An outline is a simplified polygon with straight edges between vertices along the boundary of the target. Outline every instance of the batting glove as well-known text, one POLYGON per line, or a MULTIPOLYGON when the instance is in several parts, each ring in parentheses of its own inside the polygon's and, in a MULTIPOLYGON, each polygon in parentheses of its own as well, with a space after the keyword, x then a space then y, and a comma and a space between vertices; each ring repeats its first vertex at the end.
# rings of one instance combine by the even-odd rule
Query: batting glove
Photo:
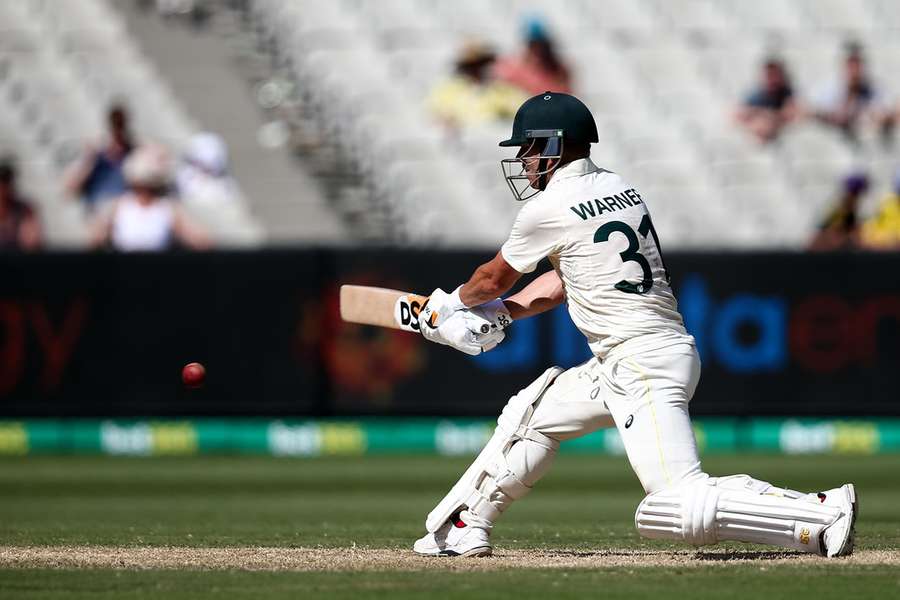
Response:
MULTIPOLYGON (((470 323, 471 315, 466 311, 459 311, 453 313, 436 327, 420 323, 420 330, 425 339, 437 343, 450 346, 468 355, 477 355, 496 346, 502 338, 497 339, 496 333, 476 334, 471 328, 480 327, 481 321, 477 323, 470 323)), ((504 332, 500 331, 501 335, 505 336, 504 332)))
POLYGON ((479 333, 488 333, 484 329, 483 325, 487 325, 491 331, 502 331, 512 324, 513 320, 510 313, 501 299, 497 299, 467 310, 473 315, 485 321, 479 328, 479 333))
POLYGON ((450 294, 445 292, 440 288, 435 289, 429 297, 426 303, 422 308, 419 315, 419 320, 420 326, 423 330, 428 326, 435 328, 439 327, 442 322, 458 311, 464 310, 466 307, 462 302, 459 295, 460 286, 450 294))

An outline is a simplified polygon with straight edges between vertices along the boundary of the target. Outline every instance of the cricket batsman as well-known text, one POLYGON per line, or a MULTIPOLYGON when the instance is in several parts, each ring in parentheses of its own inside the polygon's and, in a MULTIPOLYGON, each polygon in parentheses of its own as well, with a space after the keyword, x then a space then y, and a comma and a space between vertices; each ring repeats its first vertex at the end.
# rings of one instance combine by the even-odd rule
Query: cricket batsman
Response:
POLYGON ((474 355, 503 341, 506 326, 566 303, 571 320, 585 336, 594 357, 571 369, 551 367, 507 401, 494 433, 476 460, 426 518, 427 534, 414 543, 414 551, 422 555, 483 556, 492 554, 490 532, 504 511, 527 494, 550 467, 562 441, 614 426, 618 429, 630 463, 647 494, 635 511, 635 525, 641 536, 704 545, 729 540, 772 545, 832 557, 852 554, 858 504, 853 484, 812 494, 779 488, 745 474, 711 476, 702 470, 687 408, 698 383, 701 365, 694 340, 684 328, 645 198, 622 177, 591 162, 590 145, 598 142, 597 126, 587 106, 569 94, 547 92, 528 99, 515 114, 511 137, 499 146, 519 148, 515 158, 501 160, 505 178, 517 200, 525 200, 507 240, 493 259, 477 268, 469 280, 450 293, 435 289, 419 317, 423 337, 474 355), (545 256, 553 267, 519 292, 501 300, 523 274, 532 272, 545 256))

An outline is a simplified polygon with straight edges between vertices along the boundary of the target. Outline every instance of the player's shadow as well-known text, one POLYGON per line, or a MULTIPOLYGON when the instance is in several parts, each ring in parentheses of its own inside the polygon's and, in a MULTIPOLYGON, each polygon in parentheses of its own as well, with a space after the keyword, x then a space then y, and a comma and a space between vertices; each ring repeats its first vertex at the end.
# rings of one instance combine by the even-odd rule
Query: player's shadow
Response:
POLYGON ((631 557, 635 558, 646 557, 657 557, 668 554, 679 554, 670 552, 653 550, 633 550, 627 549, 617 550, 613 549, 595 550, 584 550, 548 549, 539 551, 543 556, 558 557, 587 558, 614 557, 631 557))
POLYGON ((700 561, 721 562, 734 561, 781 560, 809 556, 809 554, 796 551, 742 551, 710 552, 698 551, 693 554, 693 558, 700 561))
POLYGON ((586 550, 545 550, 540 553, 548 556, 588 558, 615 557, 619 556, 635 558, 645 557, 650 558, 659 558, 667 555, 680 556, 700 561, 718 562, 735 561, 761 561, 791 559, 809 555, 804 553, 795 551, 723 551, 715 552, 699 551, 695 552, 683 551, 649 550, 598 550, 594 551, 586 550))

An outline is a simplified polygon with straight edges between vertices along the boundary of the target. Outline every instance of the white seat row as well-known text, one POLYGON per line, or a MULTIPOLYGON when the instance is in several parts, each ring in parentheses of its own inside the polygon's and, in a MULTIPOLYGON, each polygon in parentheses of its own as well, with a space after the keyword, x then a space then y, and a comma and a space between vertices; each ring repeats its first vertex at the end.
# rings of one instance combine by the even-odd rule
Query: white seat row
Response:
POLYGON ((505 152, 495 146, 510 124, 463 132, 458 138, 447 138, 422 110, 428 89, 452 70, 454 54, 465 39, 482 37, 504 53, 516 49, 525 17, 542 16, 572 69, 577 92, 595 112, 602 140, 593 153, 599 163, 620 172, 666 200, 657 212, 677 236, 668 246, 803 246, 823 207, 802 202, 800 190, 835 186, 838 179, 866 161, 842 138, 815 125, 796 125, 774 146, 762 149, 736 129, 731 114, 735 105, 757 81, 761 59, 773 52, 785 58, 801 96, 839 72, 842 43, 850 37, 871 41, 868 54, 878 81, 900 68, 900 44, 894 41, 891 29, 900 26, 900 6, 889 0, 678 0, 564 0, 550 5, 539 0, 458 0, 452 3, 427 0, 346 0, 316 4, 303 0, 255 0, 253 6, 259 22, 291 60, 300 88, 315 101, 323 121, 349 157, 375 180, 374 195, 396 214, 406 215, 408 240, 431 236, 422 218, 409 217, 434 205, 434 215, 451 215, 434 234, 447 244, 468 245, 478 239, 499 242, 516 210, 496 163, 505 152))
MULTIPOLYGON (((81 206, 66 199, 62 189, 62 171, 88 141, 96 141, 104 130, 103 114, 112 102, 123 102, 130 108, 138 138, 162 142, 178 154, 197 129, 151 64, 146 61, 127 31, 122 19, 105 0, 20 0, 0 3, 0 113, 4 113, 5 129, 16 132, 15 139, 0 140, 0 151, 11 152, 19 157, 18 164, 23 167, 23 188, 39 203, 49 246, 80 246, 86 241, 85 216, 81 206)), ((230 209, 215 212, 207 209, 197 216, 209 225, 215 237, 225 244, 252 244, 260 241, 261 232, 246 212, 245 204, 239 200, 230 209)))

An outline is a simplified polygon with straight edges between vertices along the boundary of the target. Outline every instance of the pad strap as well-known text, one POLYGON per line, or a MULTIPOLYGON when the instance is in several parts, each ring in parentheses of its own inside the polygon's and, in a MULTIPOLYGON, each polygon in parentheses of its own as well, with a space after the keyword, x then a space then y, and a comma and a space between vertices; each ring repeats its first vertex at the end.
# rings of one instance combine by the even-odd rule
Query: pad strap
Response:
POLYGON ((514 435, 518 439, 528 440, 538 444, 550 450, 554 451, 558 450, 560 444, 559 441, 549 437, 535 430, 528 426, 523 424, 518 427, 514 435))

